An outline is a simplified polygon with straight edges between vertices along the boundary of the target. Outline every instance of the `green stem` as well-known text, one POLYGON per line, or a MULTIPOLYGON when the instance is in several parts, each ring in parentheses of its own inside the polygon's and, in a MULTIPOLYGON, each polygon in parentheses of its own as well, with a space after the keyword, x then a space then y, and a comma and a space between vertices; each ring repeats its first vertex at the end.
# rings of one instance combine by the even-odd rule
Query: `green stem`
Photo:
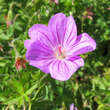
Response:
POLYGON ((83 32, 84 20, 85 19, 81 18, 81 30, 82 34, 83 32))
POLYGON ((12 47, 13 47, 14 50, 16 54, 16 58, 20 56, 20 55, 17 50, 15 45, 14 44, 14 43, 18 38, 17 39, 13 39, 10 45, 12 47))
POLYGON ((29 109, 27 110, 31 110, 31 108, 32 104, 30 102, 29 105, 29 109))

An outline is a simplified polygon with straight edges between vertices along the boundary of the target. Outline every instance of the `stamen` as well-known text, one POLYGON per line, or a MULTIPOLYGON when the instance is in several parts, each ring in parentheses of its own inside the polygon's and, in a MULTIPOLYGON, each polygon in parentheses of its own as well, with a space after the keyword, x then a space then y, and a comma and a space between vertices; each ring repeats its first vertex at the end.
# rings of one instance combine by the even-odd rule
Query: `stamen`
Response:
POLYGON ((60 56, 62 54, 62 50, 60 45, 58 48, 58 49, 60 56))
POLYGON ((65 52, 62 48, 61 46, 58 46, 55 51, 55 55, 57 59, 64 59, 66 57, 65 52))

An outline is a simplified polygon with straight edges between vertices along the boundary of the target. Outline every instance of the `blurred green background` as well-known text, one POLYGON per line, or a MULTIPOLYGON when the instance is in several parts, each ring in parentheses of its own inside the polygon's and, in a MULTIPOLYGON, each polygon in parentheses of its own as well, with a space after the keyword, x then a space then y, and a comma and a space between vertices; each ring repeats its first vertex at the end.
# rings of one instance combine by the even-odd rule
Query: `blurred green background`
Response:
POLYGON ((70 103, 74 103, 78 110, 110 110, 110 0, 59 0, 57 4, 52 0, 0 0, 0 110, 69 110, 70 103), (85 59, 85 66, 79 69, 68 81, 64 82, 57 81, 51 78, 50 75, 46 75, 38 69, 28 65, 28 62, 26 62, 25 55, 26 50, 24 47, 24 40, 28 39, 28 29, 34 24, 43 24, 47 25, 49 20, 51 16, 59 12, 61 12, 67 15, 67 16, 72 15, 75 19, 77 26, 78 30, 78 34, 86 32, 90 35, 95 39, 97 44, 97 49, 94 51, 81 56, 85 59))

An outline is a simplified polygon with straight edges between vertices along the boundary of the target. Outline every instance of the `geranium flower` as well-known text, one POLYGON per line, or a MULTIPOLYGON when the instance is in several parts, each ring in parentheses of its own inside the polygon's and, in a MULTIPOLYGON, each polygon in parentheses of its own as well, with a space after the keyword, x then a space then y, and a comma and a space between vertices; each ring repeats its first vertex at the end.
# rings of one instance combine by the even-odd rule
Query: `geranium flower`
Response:
POLYGON ((44 72, 46 73, 50 73, 51 77, 58 80, 63 81, 68 80, 72 75, 74 73, 81 67, 84 66, 84 60, 78 55, 83 54, 92 51, 96 49, 96 42, 86 33, 80 34, 82 35, 77 36, 77 28, 73 17, 71 16, 67 17, 62 13, 58 13, 51 18, 48 24, 48 26, 46 26, 42 24, 36 24, 32 26, 29 30, 29 33, 28 33, 31 39, 24 42, 25 47, 27 48, 26 57, 29 62, 29 64, 40 69, 44 72))

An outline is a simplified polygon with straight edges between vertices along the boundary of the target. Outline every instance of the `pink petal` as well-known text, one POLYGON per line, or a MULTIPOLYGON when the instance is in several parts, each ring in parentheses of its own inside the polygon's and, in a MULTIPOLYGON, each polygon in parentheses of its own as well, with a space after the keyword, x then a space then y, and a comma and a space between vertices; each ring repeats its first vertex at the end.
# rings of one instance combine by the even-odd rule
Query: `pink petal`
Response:
POLYGON ((41 60, 39 61, 30 61, 30 63, 29 64, 35 67, 40 69, 41 70, 46 73, 49 73, 49 66, 52 60, 41 60))
POLYGON ((29 62, 29 64, 42 70, 43 72, 48 73, 49 73, 49 71, 48 67, 51 62, 54 58, 54 56, 53 52, 47 45, 43 44, 39 41, 34 41, 36 42, 33 42, 29 48, 26 53, 26 58, 29 62))
POLYGON ((76 40, 77 36, 77 28, 74 18, 72 16, 68 16, 70 17, 67 17, 67 21, 65 33, 63 41, 63 45, 66 47, 70 45, 73 45, 76 40))
POLYGON ((27 60, 30 60, 28 61, 32 60, 35 61, 33 60, 37 61, 40 60, 38 61, 43 60, 47 60, 53 58, 53 54, 54 55, 52 50, 50 49, 52 48, 50 48, 46 45, 40 42, 40 41, 36 41, 32 43, 30 48, 27 50, 26 55, 27 60))
POLYGON ((81 67, 84 66, 84 62, 83 58, 82 58, 79 56, 73 56, 72 58, 72 56, 69 58, 67 59, 69 60, 77 65, 79 66, 77 67, 81 67))
POLYGON ((48 26, 51 33, 50 32, 50 37, 51 35, 54 39, 53 38, 54 44, 55 45, 61 45, 65 48, 67 46, 74 44, 75 41, 77 37, 77 28, 73 17, 72 16, 66 17, 63 13, 59 13, 55 15, 50 19, 48 26))
POLYGON ((25 40, 24 42, 24 46, 28 49, 32 43, 32 40, 25 40))
POLYGON ((48 25, 48 27, 51 33, 50 32, 50 36, 54 38, 53 40, 54 44, 54 46, 61 44, 61 41, 64 36, 65 29, 66 17, 63 13, 59 13, 53 16, 52 17, 49 22, 48 25))
POLYGON ((44 34, 48 35, 48 30, 47 26, 46 26, 42 24, 34 24, 29 30, 28 35, 29 33, 29 37, 31 37, 31 39, 37 40, 35 39, 39 40, 39 36, 40 38, 39 33, 44 33, 42 34, 46 33, 44 34))
POLYGON ((96 42, 86 33, 84 33, 78 36, 76 41, 74 45, 68 49, 68 57, 70 55, 74 56, 86 53, 92 51, 96 49, 96 42))
POLYGON ((67 80, 71 77, 73 73, 77 71, 77 69, 81 66, 78 60, 78 58, 76 62, 75 58, 73 62, 72 62, 68 60, 55 60, 51 63, 49 67, 50 73, 52 78, 62 81, 66 81, 67 80))
POLYGON ((42 43, 45 43, 43 44, 48 45, 52 47, 52 42, 53 38, 49 35, 50 31, 49 33, 48 27, 42 24, 36 24, 34 25, 30 28, 28 33, 31 38, 31 40, 35 41, 38 40, 42 41, 42 43))

